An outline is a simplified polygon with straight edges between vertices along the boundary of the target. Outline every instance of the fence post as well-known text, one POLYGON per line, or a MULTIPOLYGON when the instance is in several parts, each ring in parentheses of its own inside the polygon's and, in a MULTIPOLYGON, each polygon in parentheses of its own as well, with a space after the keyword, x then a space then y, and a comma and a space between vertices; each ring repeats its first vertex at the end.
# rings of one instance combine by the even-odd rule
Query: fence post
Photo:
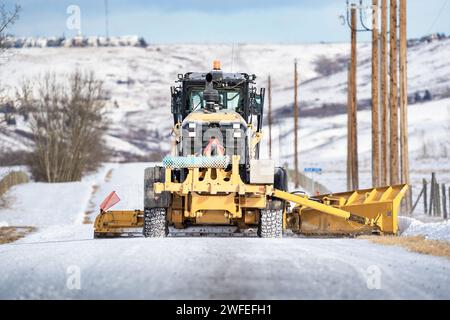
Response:
POLYGON ((448 215, 447 206, 446 200, 447 201, 446 193, 446 189, 445 184, 442 184, 442 200, 443 214, 443 218, 446 219, 447 219, 448 215))
POLYGON ((441 207, 441 199, 440 190, 440 186, 436 181, 436 202, 437 212, 437 216, 441 217, 441 212, 442 214, 441 207))
POLYGON ((424 193, 424 189, 425 190, 423 187, 415 202, 410 212, 411 216, 412 215, 416 207, 419 202, 420 199, 424 193))
POLYGON ((430 184, 430 197, 429 210, 429 214, 430 216, 435 214, 435 206, 434 202, 435 198, 434 192, 435 186, 435 174, 433 171, 430 184))
POLYGON ((424 205, 424 214, 427 214, 427 185, 426 179, 423 179, 423 191, 424 195, 423 193, 424 205))

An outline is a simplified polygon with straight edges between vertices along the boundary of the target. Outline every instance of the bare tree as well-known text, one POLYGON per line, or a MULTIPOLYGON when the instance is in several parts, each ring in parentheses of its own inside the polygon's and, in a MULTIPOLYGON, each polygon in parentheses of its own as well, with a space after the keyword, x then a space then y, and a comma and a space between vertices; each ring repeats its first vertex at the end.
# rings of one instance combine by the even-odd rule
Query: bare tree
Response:
POLYGON ((97 168, 107 155, 103 136, 107 128, 104 105, 104 94, 102 81, 97 81, 93 73, 84 73, 77 71, 68 76, 68 83, 62 83, 56 74, 47 74, 36 81, 36 88, 31 88, 29 84, 23 86, 19 95, 20 107, 26 108, 30 114, 30 124, 34 139, 34 149, 30 157, 30 165, 34 178, 39 181, 56 182, 79 181, 85 172, 97 168))
POLYGON ((8 46, 6 41, 6 37, 8 28, 14 24, 17 20, 19 18, 19 14, 21 10, 21 9, 20 5, 16 4, 12 10, 8 10, 6 6, 3 2, 0 2, 0 47, 1 53, 8 49, 8 46))
MULTIPOLYGON (((14 24, 17 20, 19 18, 19 14, 21 10, 20 6, 16 4, 12 10, 9 10, 3 1, 0 4, 0 56, 2 56, 9 47, 6 40, 8 28, 14 24)), ((2 107, 6 108, 5 103, 9 102, 4 93, 4 88, 0 85, 0 108, 2 107)), ((0 118, 0 125, 7 122, 6 116, 6 112, 5 110, 3 119, 0 118)))

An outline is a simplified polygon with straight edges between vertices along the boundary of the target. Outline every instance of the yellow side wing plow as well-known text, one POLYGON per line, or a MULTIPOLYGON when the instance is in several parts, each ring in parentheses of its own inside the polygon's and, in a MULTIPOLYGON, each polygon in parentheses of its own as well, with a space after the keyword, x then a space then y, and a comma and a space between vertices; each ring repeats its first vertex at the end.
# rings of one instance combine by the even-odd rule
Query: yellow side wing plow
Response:
POLYGON ((398 210, 402 199, 408 189, 407 185, 392 186, 325 195, 309 198, 306 196, 291 194, 276 190, 273 195, 296 204, 291 214, 286 217, 287 227, 297 233, 306 234, 329 235, 350 235, 374 232, 384 234, 397 234, 398 230, 398 210))

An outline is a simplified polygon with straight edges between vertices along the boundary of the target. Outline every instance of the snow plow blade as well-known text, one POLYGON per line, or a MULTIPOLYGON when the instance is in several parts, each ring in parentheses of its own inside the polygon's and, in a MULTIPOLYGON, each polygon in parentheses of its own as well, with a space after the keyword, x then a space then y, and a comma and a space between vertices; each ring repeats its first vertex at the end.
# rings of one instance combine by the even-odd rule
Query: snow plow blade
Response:
POLYGON ((105 238, 126 237, 130 237, 142 234, 143 222, 143 212, 140 210, 129 211, 101 211, 99 215, 96 218, 94 224, 94 238, 105 238))
MULTIPOLYGON (((297 233, 309 235, 353 235, 373 233, 386 234, 397 234, 398 230, 398 212, 401 201, 408 189, 407 185, 392 186, 316 196, 318 197, 308 198, 295 195, 286 200, 294 202, 298 205, 292 211, 291 215, 287 217, 288 228, 297 233)), ((283 195, 275 195, 284 198, 283 195)))

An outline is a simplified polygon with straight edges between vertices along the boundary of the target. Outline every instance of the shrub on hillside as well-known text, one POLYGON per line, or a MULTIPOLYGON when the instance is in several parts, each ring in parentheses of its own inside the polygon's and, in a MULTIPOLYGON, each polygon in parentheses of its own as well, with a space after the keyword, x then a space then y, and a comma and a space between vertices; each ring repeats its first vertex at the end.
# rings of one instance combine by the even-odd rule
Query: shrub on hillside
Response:
POLYGON ((321 55, 314 61, 315 67, 315 71, 322 76, 329 76, 336 73, 341 71, 344 70, 348 62, 346 57, 337 57, 334 59, 329 58, 323 55, 321 55))
POLYGON ((107 127, 104 104, 104 94, 102 82, 97 80, 93 73, 83 73, 78 71, 66 77, 67 81, 62 81, 54 74, 48 74, 40 78, 33 84, 24 85, 18 96, 20 102, 30 113, 30 124, 33 135, 33 150, 29 158, 29 164, 34 178, 39 181, 54 182, 79 181, 85 172, 95 169, 105 160, 106 148, 103 137, 107 127))

